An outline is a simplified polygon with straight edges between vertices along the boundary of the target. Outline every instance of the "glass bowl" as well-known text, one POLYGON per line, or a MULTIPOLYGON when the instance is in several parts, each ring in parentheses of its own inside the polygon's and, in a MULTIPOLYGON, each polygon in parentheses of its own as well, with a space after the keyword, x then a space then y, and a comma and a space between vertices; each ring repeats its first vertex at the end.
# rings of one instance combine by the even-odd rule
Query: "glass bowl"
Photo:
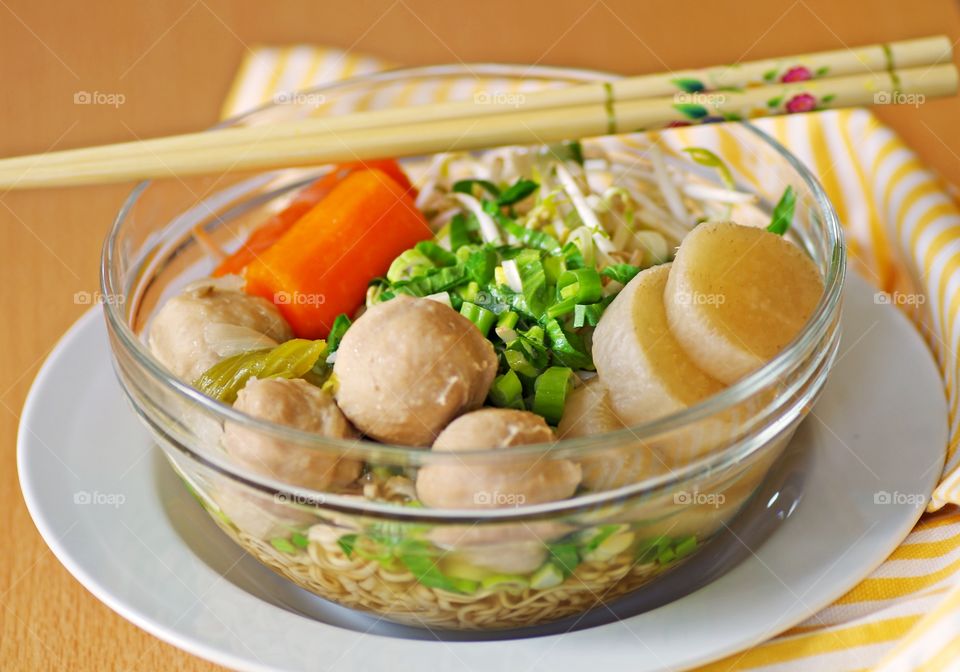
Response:
MULTIPOLYGON (((699 551, 748 502, 816 399, 833 364, 839 340, 839 309, 845 258, 838 218, 818 182, 795 157, 764 133, 747 123, 682 128, 660 134, 672 162, 684 160, 675 149, 688 144, 709 147, 728 160, 740 187, 755 192, 767 214, 789 184, 798 194, 792 238, 808 252, 823 274, 825 290, 812 318, 794 341, 767 365, 720 393, 681 412, 617 432, 503 451, 440 453, 406 447, 330 439, 256 419, 204 396, 171 375, 147 349, 143 333, 157 307, 188 283, 211 273, 213 262, 204 252, 209 241, 228 249, 322 170, 314 167, 142 183, 130 194, 105 242, 102 265, 102 292, 115 369, 126 395, 176 471, 216 523, 251 555, 298 585, 326 599, 394 621, 430 628, 497 629, 530 626, 585 612, 645 586, 699 551), (245 432, 253 440, 280 442, 302 464, 343 465, 363 475, 351 484, 321 491, 231 461, 218 443, 225 430, 245 432), (589 490, 562 501, 532 504, 498 501, 502 493, 484 490, 482 469, 495 461, 499 469, 565 468, 571 461, 602 475, 589 490), (473 485, 475 501, 492 506, 474 509, 432 509, 398 504, 423 469, 440 470, 473 485), (666 460, 668 468, 649 472, 641 465, 652 453, 666 460), (671 454, 686 451, 695 456, 671 463, 671 454)), ((246 125, 440 99, 462 99, 481 94, 500 101, 532 89, 610 79, 598 73, 550 68, 502 66, 445 66, 388 72, 287 96, 224 124, 246 125)), ((651 139, 638 135, 626 139, 640 149, 651 139)))

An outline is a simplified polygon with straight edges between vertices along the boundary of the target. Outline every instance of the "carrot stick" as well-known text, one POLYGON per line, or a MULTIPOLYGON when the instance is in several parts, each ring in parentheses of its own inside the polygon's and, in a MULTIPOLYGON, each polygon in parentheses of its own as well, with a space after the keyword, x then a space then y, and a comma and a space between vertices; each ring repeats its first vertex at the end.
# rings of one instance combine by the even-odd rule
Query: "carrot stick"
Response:
POLYGON ((344 179, 318 204, 302 217, 276 242, 248 265, 245 272, 247 292, 273 301, 290 324, 298 337, 314 339, 326 337, 337 316, 342 313, 352 315, 363 302, 369 281, 385 274, 393 260, 401 253, 433 235, 426 220, 415 206, 408 190, 383 171, 372 169, 352 173, 344 179))
POLYGON ((392 159, 361 161, 339 164, 331 171, 298 193, 286 208, 269 218, 264 224, 252 231, 248 238, 241 247, 222 261, 213 272, 214 277, 230 274, 238 273, 284 235, 292 225, 325 197, 336 185, 353 172, 375 168, 386 173, 415 197, 416 193, 414 188, 398 163, 392 159))

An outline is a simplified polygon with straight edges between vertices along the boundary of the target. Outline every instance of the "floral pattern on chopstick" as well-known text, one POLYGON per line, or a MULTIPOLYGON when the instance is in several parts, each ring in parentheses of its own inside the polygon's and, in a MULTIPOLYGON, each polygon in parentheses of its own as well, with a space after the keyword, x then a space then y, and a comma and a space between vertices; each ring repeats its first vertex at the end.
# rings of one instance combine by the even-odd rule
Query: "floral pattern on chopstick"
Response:
POLYGON ((808 68, 801 65, 797 65, 782 70, 776 68, 766 71, 763 75, 763 83, 768 84, 777 81, 784 83, 792 83, 810 80, 826 76, 829 72, 829 68, 824 66, 812 71, 808 68))

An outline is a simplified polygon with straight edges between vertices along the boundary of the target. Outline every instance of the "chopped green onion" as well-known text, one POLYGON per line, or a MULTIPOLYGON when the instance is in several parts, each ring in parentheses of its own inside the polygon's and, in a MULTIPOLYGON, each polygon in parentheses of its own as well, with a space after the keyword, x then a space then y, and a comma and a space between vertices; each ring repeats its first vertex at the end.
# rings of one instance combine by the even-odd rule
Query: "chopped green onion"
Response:
POLYGON ((544 258, 543 263, 548 284, 556 285, 559 278, 567 269, 565 256, 560 255, 551 255, 544 258))
POLYGON ((481 179, 464 179, 456 182, 453 187, 454 192, 474 196, 474 187, 479 187, 495 197, 500 197, 500 191, 498 187, 490 181, 481 179))
POLYGON ((492 312, 476 304, 469 301, 464 301, 460 309, 460 314, 467 318, 476 325, 485 337, 496 320, 496 315, 492 312))
POLYGON ((498 224, 505 230, 527 246, 550 252, 560 249, 560 243, 556 238, 542 231, 525 227, 506 217, 499 217, 498 224))
POLYGON ((772 215, 771 224, 767 227, 767 231, 782 236, 787 232, 793 220, 796 202, 796 195, 792 186, 787 186, 781 198, 774 208, 772 215))
POLYGON ((628 284, 642 269, 639 267, 623 263, 625 264, 613 264, 606 267, 601 274, 623 285, 628 284))
POLYGON ((386 276, 388 281, 392 282, 396 282, 422 276, 435 267, 432 260, 417 248, 413 248, 405 251, 395 258, 388 270, 386 276))
POLYGON ((497 327, 502 327, 512 329, 516 326, 519 318, 518 314, 513 311, 505 311, 498 316, 497 323, 497 327))
POLYGON ((357 535, 353 534, 345 534, 337 540, 337 544, 343 552, 343 554, 349 558, 353 555, 353 550, 357 543, 357 535))
POLYGON ((602 287, 600 275, 594 268, 583 268, 566 271, 559 276, 557 283, 557 298, 561 300, 574 299, 576 303, 586 304, 598 302, 602 297, 602 287))
POLYGON ((510 369, 518 374, 531 378, 536 378, 540 373, 539 369, 532 364, 524 353, 518 350, 510 349, 504 350, 504 356, 510 369))
POLYGON ((475 592, 479 586, 478 582, 473 580, 446 576, 438 567, 434 557, 417 550, 416 552, 404 553, 399 556, 401 562, 414 576, 418 582, 425 586, 455 593, 468 594, 475 592))
POLYGON ((673 549, 677 558, 682 558, 691 554, 697 547, 698 543, 695 536, 691 535, 682 539, 676 543, 673 549))
POLYGON ((435 266, 452 266, 456 264, 458 260, 455 254, 443 248, 435 242, 429 241, 421 241, 416 244, 414 249, 418 251, 432 262, 435 266))
POLYGON ((657 562, 662 565, 668 564, 676 558, 676 554, 673 548, 669 547, 660 551, 657 557, 657 562))
POLYGON ((547 295, 546 276, 539 252, 535 250, 525 249, 520 252, 515 259, 517 271, 520 278, 521 290, 529 310, 533 316, 538 318, 543 315, 548 303, 547 295))
POLYGON ((606 306, 604 302, 586 305, 579 304, 574 307, 574 314, 573 327, 580 328, 586 326, 597 326, 606 306))
POLYGON ((451 250, 455 252, 460 248, 471 243, 470 234, 467 217, 460 213, 451 218, 449 233, 451 250))
POLYGON ((498 257, 496 251, 486 247, 478 251, 471 252, 467 258, 465 264, 467 275, 480 285, 486 285, 493 281, 495 270, 498 264, 498 257))
POLYGON ((576 299, 573 298, 562 300, 557 302, 548 307, 545 314, 550 318, 560 317, 574 311, 576 307, 576 299))
POLYGON ((571 543, 554 543, 547 546, 551 561, 562 574, 564 578, 572 574, 576 568, 580 563, 580 558, 578 549, 576 545, 571 543))
POLYGON ((297 549, 289 540, 282 538, 275 538, 270 540, 271 545, 276 549, 284 553, 291 554, 297 554, 297 549))
POLYGON ((507 206, 512 205, 526 198, 539 188, 539 184, 531 180, 523 178, 519 178, 516 182, 500 194, 497 198, 497 204, 500 206, 507 206))
POLYGON ((665 534, 645 541, 639 544, 636 551, 638 563, 643 564, 650 563, 656 560, 657 556, 670 546, 670 539, 665 534))
POLYGON ((351 325, 351 321, 346 314, 340 313, 335 319, 327 339, 328 348, 329 352, 333 352, 337 350, 344 334, 351 325))
POLYGON ((555 358, 563 365, 573 369, 594 370, 595 366, 582 338, 577 334, 566 331, 556 319, 550 318, 545 321, 545 327, 550 347, 555 358))
POLYGON ((461 265, 432 269, 426 275, 396 282, 391 287, 394 293, 405 294, 418 297, 422 297, 452 289, 466 281, 466 271, 461 265))
POLYGON ((304 549, 308 548, 308 540, 307 536, 300 532, 294 532, 291 536, 291 540, 294 545, 299 548, 304 549))
POLYGON ((522 383, 514 370, 510 369, 504 374, 497 376, 494 380, 489 392, 490 401, 495 406, 502 408, 510 408, 520 410, 524 410, 522 383))
POLYGON ((572 378, 573 374, 571 368, 554 366, 549 368, 536 379, 532 411, 544 417, 550 425, 558 424, 563 415, 566 398, 572 387, 572 378))
POLYGON ((477 298, 480 288, 479 284, 474 281, 467 282, 467 284, 457 288, 455 293, 464 301, 475 302, 477 298))

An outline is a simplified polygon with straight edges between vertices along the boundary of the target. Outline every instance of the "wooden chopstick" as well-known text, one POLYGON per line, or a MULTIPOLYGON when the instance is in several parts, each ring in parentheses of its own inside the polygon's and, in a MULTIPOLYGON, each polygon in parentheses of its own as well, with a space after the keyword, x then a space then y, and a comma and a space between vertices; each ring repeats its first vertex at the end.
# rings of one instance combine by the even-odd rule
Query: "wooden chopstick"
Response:
MULTIPOLYGON (((715 120, 750 118, 760 109, 769 114, 874 104, 878 102, 920 102, 925 98, 956 93, 958 71, 950 64, 758 86, 739 91, 695 92, 648 98, 648 89, 634 85, 636 78, 606 85, 583 85, 529 95, 536 103, 507 111, 467 102, 473 116, 465 116, 463 103, 363 113, 344 117, 319 118, 266 126, 241 127, 111 146, 0 160, 0 188, 17 188, 87 184, 145 178, 299 166, 340 161, 474 149, 505 144, 535 144, 582 137, 655 129, 674 123, 693 123, 715 120)), ((939 61, 942 54, 926 55, 939 61)))
MULTIPOLYGON (((430 104, 394 109, 376 110, 332 117, 307 119, 260 127, 257 142, 387 126, 434 122, 454 119, 595 104, 675 95, 678 99, 689 98, 723 89, 742 89, 760 82, 773 83, 788 75, 824 78, 880 73, 952 62, 952 42, 945 36, 935 36, 883 44, 745 62, 732 66, 719 66, 622 78, 606 84, 594 83, 502 96, 480 94, 472 100, 430 104)), ((171 137, 68 150, 47 154, 43 165, 84 161, 100 161, 112 156, 125 156, 136 146, 145 155, 180 149, 219 149, 231 144, 244 145, 252 140, 248 128, 233 128, 212 132, 207 131, 171 137)), ((36 156, 1 159, 4 167, 35 164, 36 156)))

